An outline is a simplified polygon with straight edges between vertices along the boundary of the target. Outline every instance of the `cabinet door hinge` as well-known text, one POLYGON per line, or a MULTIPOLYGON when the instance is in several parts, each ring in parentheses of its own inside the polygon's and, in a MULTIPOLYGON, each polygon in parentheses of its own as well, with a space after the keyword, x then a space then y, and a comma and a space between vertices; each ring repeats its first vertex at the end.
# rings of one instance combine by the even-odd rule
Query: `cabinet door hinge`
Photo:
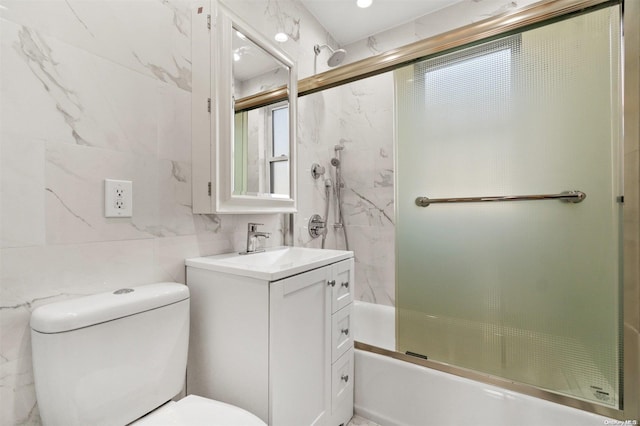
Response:
POLYGON ((207 27, 210 31, 211 27, 211 14, 208 14, 207 17, 207 27))
POLYGON ((208 182, 208 196, 211 196, 212 195, 212 191, 211 182, 208 182))
POLYGON ((211 98, 208 98, 207 101, 207 110, 210 114, 211 112, 211 98))

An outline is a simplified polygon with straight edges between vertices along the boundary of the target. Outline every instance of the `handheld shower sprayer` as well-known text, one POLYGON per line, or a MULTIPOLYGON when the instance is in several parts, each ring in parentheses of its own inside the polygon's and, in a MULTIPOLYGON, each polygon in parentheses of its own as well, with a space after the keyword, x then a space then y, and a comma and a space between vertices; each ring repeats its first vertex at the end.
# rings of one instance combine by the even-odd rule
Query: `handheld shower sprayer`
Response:
POLYGON ((335 145, 334 148, 335 157, 330 160, 331 166, 335 167, 335 173, 334 190, 336 198, 337 216, 337 221, 333 224, 334 229, 341 229, 344 235, 345 247, 348 251, 349 247, 347 232, 344 222, 343 207, 343 202, 342 198, 343 194, 342 190, 345 186, 342 178, 341 167, 341 151, 345 149, 343 145, 335 145))

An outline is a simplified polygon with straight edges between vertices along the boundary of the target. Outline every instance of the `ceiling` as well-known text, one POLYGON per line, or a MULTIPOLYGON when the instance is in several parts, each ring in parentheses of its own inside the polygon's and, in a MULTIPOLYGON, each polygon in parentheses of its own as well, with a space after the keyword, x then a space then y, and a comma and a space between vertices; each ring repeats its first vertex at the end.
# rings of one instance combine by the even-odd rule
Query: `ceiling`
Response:
POLYGON ((309 10, 341 46, 349 44, 386 30, 411 21, 419 17, 459 2, 462 0, 373 0, 373 4, 369 7, 364 9, 357 7, 356 0, 299 0, 309 10))

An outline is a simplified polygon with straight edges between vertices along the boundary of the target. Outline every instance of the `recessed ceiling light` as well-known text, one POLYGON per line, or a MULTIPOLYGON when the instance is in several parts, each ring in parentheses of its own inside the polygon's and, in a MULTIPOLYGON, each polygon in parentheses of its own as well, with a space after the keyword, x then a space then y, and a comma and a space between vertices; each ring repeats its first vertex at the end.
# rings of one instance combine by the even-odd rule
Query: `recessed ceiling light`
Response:
POLYGON ((281 42, 286 42, 288 39, 288 35, 282 32, 278 32, 274 37, 276 41, 281 42))
POLYGON ((357 6, 361 8, 366 8, 370 6, 371 6, 373 0, 357 0, 357 6))

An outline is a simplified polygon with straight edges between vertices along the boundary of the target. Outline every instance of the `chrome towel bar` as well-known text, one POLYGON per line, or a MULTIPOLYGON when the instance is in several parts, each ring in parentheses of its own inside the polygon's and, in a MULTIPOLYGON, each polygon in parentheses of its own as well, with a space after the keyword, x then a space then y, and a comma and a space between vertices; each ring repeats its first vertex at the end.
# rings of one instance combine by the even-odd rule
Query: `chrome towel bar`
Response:
POLYGON ((447 198, 431 199, 427 197, 417 197, 415 201, 416 206, 427 207, 432 204, 447 203, 489 202, 500 201, 525 201, 538 200, 557 199, 565 202, 574 203, 580 203, 586 198, 586 194, 581 191, 574 190, 572 191, 567 191, 557 194, 522 195, 502 196, 472 197, 447 198))

